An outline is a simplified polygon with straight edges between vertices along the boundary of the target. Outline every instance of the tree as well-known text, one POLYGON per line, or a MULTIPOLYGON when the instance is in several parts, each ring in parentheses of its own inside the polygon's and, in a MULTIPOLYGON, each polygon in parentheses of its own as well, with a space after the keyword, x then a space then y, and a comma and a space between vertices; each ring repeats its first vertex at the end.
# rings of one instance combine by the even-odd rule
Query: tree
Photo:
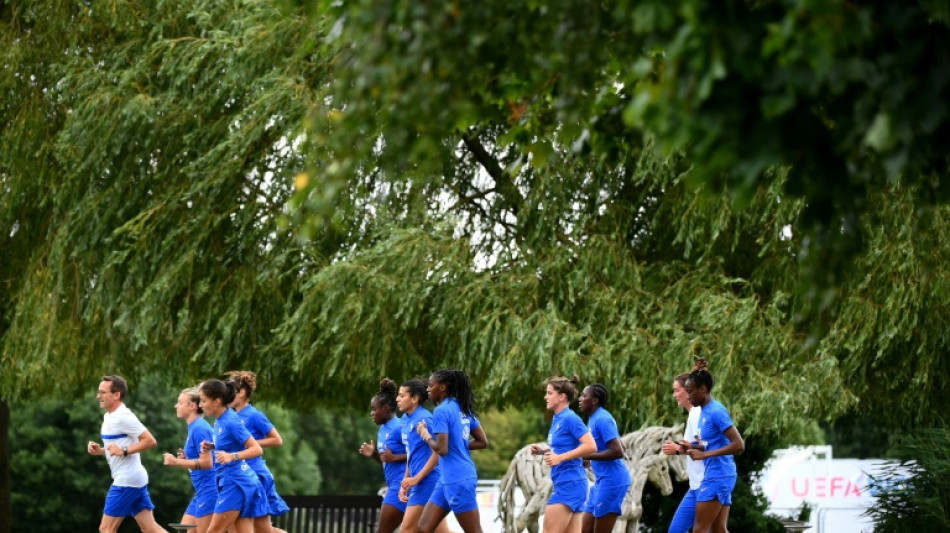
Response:
MULTIPOLYGON (((0 3, 0 45, 5 75, 0 77, 0 185, 3 191, 0 239, 0 306, 0 397, 5 402, 42 393, 76 397, 103 373, 122 373, 135 382, 143 375, 157 373, 188 381, 240 366, 260 367, 260 343, 293 295, 291 288, 302 269, 321 260, 320 245, 298 247, 269 223, 281 214, 299 155, 288 146, 324 73, 319 58, 297 55, 297 45, 315 29, 301 17, 281 17, 267 2, 119 2, 38 2, 0 3)), ((0 505, 0 519, 10 506, 0 505)))
POLYGON ((330 13, 336 18, 328 45, 337 55, 328 108, 314 115, 332 156, 316 158, 319 168, 353 172, 372 160, 390 172, 441 171, 447 146, 489 141, 511 155, 500 167, 529 158, 534 165, 547 165, 556 147, 607 158, 637 146, 645 134, 655 136, 666 154, 686 149, 692 165, 690 182, 716 194, 725 193, 744 206, 761 186, 776 182, 773 167, 789 169, 781 194, 807 200, 795 230, 811 237, 803 242, 804 286, 821 309, 861 246, 861 218, 877 213, 865 194, 899 181, 914 190, 917 204, 945 203, 948 198, 946 145, 950 139, 949 80, 950 12, 944 3, 927 0, 853 3, 840 0, 819 3, 776 0, 672 3, 661 1, 561 2, 556 9, 534 0, 492 0, 473 5, 357 1, 341 3, 325 0, 314 18, 330 13))
MULTIPOLYGON (((830 419, 856 405, 885 406, 894 425, 927 418, 942 395, 946 348, 940 319, 946 292, 945 244, 917 227, 942 227, 947 207, 920 208, 921 198, 939 197, 938 181, 922 179, 944 126, 940 107, 932 125, 887 143, 887 124, 877 127, 861 160, 863 106, 854 125, 824 110, 836 127, 813 135, 801 128, 785 145, 783 125, 798 118, 814 128, 816 103, 837 90, 832 82, 853 49, 864 50, 901 27, 898 19, 884 21, 885 33, 841 33, 858 41, 843 47, 824 30, 842 4, 806 32, 780 53, 766 50, 767 79, 781 80, 813 56, 793 56, 812 44, 837 67, 814 72, 815 95, 795 96, 793 107, 775 104, 761 125, 742 113, 753 78, 730 85, 762 52, 760 37, 786 18, 794 30, 803 11, 774 2, 755 3, 744 31, 745 5, 728 4, 715 13, 693 1, 681 6, 571 3, 556 12, 536 3, 488 1, 474 11, 442 5, 344 3, 345 18, 257 1, 156 3, 126 0, 83 4, 29 2, 1 5, 0 53, 11 76, 0 76, 1 255, 15 258, 3 266, 0 395, 7 400, 46 394, 76 397, 103 373, 122 373, 134 381, 151 373, 186 382, 239 367, 256 369, 265 385, 260 399, 295 406, 365 404, 380 376, 407 377, 450 365, 465 368, 478 388, 479 409, 532 402, 539 382, 554 373, 607 383, 620 422, 625 428, 672 419, 668 381, 701 354, 710 357, 718 391, 746 435, 779 433, 808 419, 830 419), (808 187, 825 175, 808 173, 827 156, 829 169, 854 162, 859 173, 831 183, 832 205, 848 191, 871 217, 835 210, 846 240, 823 240, 806 222, 825 198, 808 187), (828 253, 851 251, 849 278, 831 277, 839 294, 824 301, 827 336, 809 337, 814 296, 798 290, 811 265, 836 264, 805 244, 817 242, 828 253), (880 183, 876 158, 914 154, 897 181, 880 183), (705 20, 721 23, 730 46, 703 49, 705 20), (731 132, 748 121, 757 149, 748 151, 731 132), (881 371, 895 377, 882 396, 872 387, 881 371), (716 66, 720 55, 726 77, 699 75, 716 66), (866 188, 852 184, 867 172, 866 188), (920 357, 907 365, 908 349, 920 357)), ((910 76, 929 57, 940 70, 943 20, 937 6, 906 11, 906 28, 921 29, 921 13, 933 13, 934 48, 901 50, 890 73, 910 76)), ((921 101, 943 102, 937 81, 918 90, 921 101)), ((863 18, 880 12, 876 6, 854 8, 863 18)), ((762 85, 773 98, 789 87, 762 85)), ((844 94, 861 87, 849 76, 844 94)))

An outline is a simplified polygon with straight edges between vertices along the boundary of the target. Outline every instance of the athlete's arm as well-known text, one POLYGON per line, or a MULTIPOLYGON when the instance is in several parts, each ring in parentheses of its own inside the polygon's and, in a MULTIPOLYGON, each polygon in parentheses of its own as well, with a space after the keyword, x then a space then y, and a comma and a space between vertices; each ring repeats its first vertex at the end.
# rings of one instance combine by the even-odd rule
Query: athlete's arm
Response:
POLYGON ((471 433, 472 439, 468 443, 469 450, 487 449, 489 446, 488 440, 482 426, 477 426, 471 433))
POLYGON ((139 453, 157 447, 157 441, 148 430, 147 430, 138 436, 139 440, 138 442, 128 447, 128 454, 139 453))
POLYGON ((399 462, 407 460, 407 454, 394 454, 387 445, 382 452, 377 451, 378 458, 381 463, 390 462, 399 462))
POLYGON ((583 457, 586 460, 596 460, 605 461, 623 458, 623 445, 619 438, 614 438, 607 442, 607 450, 592 453, 583 457))
POLYGON ((216 451, 216 457, 218 464, 228 464, 234 461, 247 460, 262 456, 263 451, 259 444, 253 437, 249 437, 244 443, 245 449, 239 452, 234 452, 216 451))
POLYGON ((732 455, 741 454, 744 450, 744 441, 734 425, 726 429, 724 435, 729 439, 730 443, 719 449, 707 451, 694 448, 685 452, 694 460, 700 460, 705 458, 715 456, 732 455))
POLYGON ((429 458, 424 466, 416 476, 420 481, 428 476, 435 468, 438 464, 438 455, 434 452, 432 452, 429 458))
POLYGON ((580 437, 580 445, 574 449, 561 454, 552 453, 545 455, 545 462, 552 467, 564 461, 580 458, 588 455, 596 451, 596 444, 591 434, 587 432, 580 437))
POLYGON ((257 441, 259 445, 263 448, 276 448, 282 446, 282 439, 279 434, 276 428, 272 428, 265 437, 257 441))

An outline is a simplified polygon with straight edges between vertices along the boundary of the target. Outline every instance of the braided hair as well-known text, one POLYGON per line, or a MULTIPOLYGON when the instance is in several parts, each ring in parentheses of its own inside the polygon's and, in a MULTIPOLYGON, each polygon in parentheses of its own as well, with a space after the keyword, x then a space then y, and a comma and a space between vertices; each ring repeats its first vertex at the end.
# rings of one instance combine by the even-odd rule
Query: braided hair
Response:
POLYGON ((475 396, 469 378, 463 371, 452 369, 444 369, 435 371, 432 375, 439 382, 446 385, 446 394, 451 397, 455 398, 459 405, 461 412, 469 416, 475 416, 474 404, 475 396))
POLYGON ((427 383, 423 378, 418 377, 414 377, 402 383, 401 386, 406 388, 411 396, 418 397, 420 405, 424 403, 428 398, 427 383))
POLYGON ((599 383, 595 383, 586 387, 590 390, 590 395, 598 400, 598 405, 601 407, 606 409, 608 401, 609 394, 606 388, 603 384, 599 383))
POLYGON ((705 358, 699 357, 695 359, 694 370, 689 375, 689 379, 695 387, 706 386, 707 390, 711 392, 714 384, 712 376, 708 369, 708 362, 705 358))
POLYGON ((577 395, 577 386, 580 382, 580 378, 575 374, 573 377, 569 379, 565 377, 555 376, 550 378, 545 381, 545 386, 551 386, 555 392, 565 394, 569 403, 573 401, 577 395))
POLYGON ((373 399, 381 405, 388 405, 390 408, 390 412, 395 413, 397 412, 396 396, 398 388, 395 382, 389 378, 383 378, 379 385, 379 389, 373 399))

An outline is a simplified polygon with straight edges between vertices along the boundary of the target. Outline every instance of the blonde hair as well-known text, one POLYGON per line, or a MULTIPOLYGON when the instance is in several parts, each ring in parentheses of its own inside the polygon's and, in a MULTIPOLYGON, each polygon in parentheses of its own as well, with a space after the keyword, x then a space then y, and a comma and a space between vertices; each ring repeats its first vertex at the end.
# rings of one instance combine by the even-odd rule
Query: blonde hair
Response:
POLYGON ((190 402, 196 405, 198 414, 203 414, 203 410, 200 406, 200 399, 199 390, 197 386, 193 386, 181 390, 180 394, 187 394, 190 402))

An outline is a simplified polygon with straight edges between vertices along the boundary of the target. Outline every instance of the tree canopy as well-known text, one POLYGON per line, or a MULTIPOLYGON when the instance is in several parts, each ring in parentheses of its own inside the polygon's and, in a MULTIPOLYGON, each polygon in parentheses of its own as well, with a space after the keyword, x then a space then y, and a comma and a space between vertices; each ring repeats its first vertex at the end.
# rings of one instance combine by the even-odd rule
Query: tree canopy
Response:
POLYGON ((328 48, 334 52, 332 96, 313 117, 330 156, 317 160, 322 171, 350 174, 378 159, 380 169, 402 175, 413 172, 442 174, 446 147, 475 138, 511 155, 495 169, 511 169, 529 160, 538 167, 556 163, 558 149, 609 161, 626 156, 650 134, 666 154, 685 149, 691 162, 690 182, 745 206, 761 186, 776 182, 775 167, 789 169, 781 189, 784 197, 807 199, 795 225, 808 256, 802 276, 818 310, 827 309, 829 291, 850 272, 851 259, 862 247, 862 218, 878 215, 866 193, 899 183, 912 187, 917 204, 945 203, 950 189, 943 178, 948 162, 945 148, 950 140, 950 31, 950 12, 945 3, 928 0, 877 2, 759 0, 710 3, 697 0, 671 3, 663 1, 560 2, 556 8, 534 0, 487 0, 476 5, 324 0, 314 18, 334 17, 328 48))
POLYGON ((445 5, 354 2, 308 9, 262 2, 29 2, 1 5, 0 145, 2 310, 0 391, 5 398, 80 393, 103 372, 195 379, 238 367, 258 370, 268 395, 296 405, 365 402, 383 374, 398 380, 450 365, 471 374, 482 406, 533 402, 549 374, 566 374, 606 383, 625 429, 672 418, 669 382, 699 355, 709 357, 721 397, 745 431, 778 433, 802 420, 832 417, 854 406, 885 409, 894 424, 932 420, 947 390, 938 376, 946 370, 947 341, 941 323, 947 297, 946 245, 939 240, 947 207, 921 201, 942 198, 940 155, 933 147, 946 127, 941 78, 946 17, 935 3, 907 3, 904 16, 880 17, 888 8, 833 3, 817 16, 815 6, 774 2, 706 4, 569 4, 558 13, 536 2, 485 2, 478 10, 445 5), (815 338, 798 318, 809 314, 813 300, 798 283, 849 249, 852 256, 823 312, 828 334, 815 338), (889 93, 896 78, 934 122, 909 128, 896 110, 919 109, 889 93), (927 30, 932 46, 885 51, 883 42, 927 30), (839 238, 824 240, 808 220, 835 220, 839 238), (866 74, 876 64, 883 77, 877 94, 849 65, 866 74), (811 219, 820 205, 833 205, 833 214, 811 219))
MULTIPOLYGON (((673 411, 666 397, 670 377, 689 368, 693 354, 706 354, 740 421, 751 430, 778 431, 799 417, 831 417, 859 401, 882 402, 926 419, 928 408, 905 384, 924 382, 943 366, 946 345, 933 310, 945 293, 941 242, 919 228, 943 222, 943 207, 920 208, 927 186, 907 177, 855 196, 876 215, 858 220, 865 242, 854 269, 868 274, 842 281, 827 336, 812 344, 796 318, 809 307, 796 290, 810 234, 800 224, 813 199, 788 193, 810 174, 780 158, 770 159, 738 205, 706 177, 695 146, 669 142, 666 129, 630 117, 639 90, 680 81, 663 77, 619 78, 622 67, 647 58, 655 68, 672 57, 657 33, 646 46, 602 28, 616 24, 602 6, 550 14, 542 5, 511 3, 472 11, 384 4, 375 15, 362 2, 347 3, 343 14, 252 2, 126 3, 88 5, 29 3, 4 7, 4 54, 2 152, 4 278, 3 392, 13 397, 53 389, 76 390, 107 368, 128 373, 199 376, 239 366, 257 368, 266 380, 296 384, 280 391, 284 401, 308 404, 342 398, 362 402, 380 375, 406 377, 450 365, 468 370, 488 405, 524 402, 547 375, 577 373, 614 389, 621 419, 634 425, 657 421, 673 411), (865 383, 883 365, 902 377, 886 398, 872 397, 865 383), (559 28, 561 39, 524 31, 520 8, 540 16, 539 32, 559 28), (491 34, 472 32, 469 17, 495 22, 491 34), (913 366, 902 363, 911 346, 920 353, 913 366), (601 29, 581 36, 584 21, 601 29), (559 23, 576 13, 576 27, 559 23)), ((691 3, 672 15, 648 2, 638 9, 633 36, 681 23, 691 3)), ((739 9, 774 18, 778 3, 724 8, 723 17, 739 9)), ((767 136, 748 131, 733 136, 765 142, 767 136)))

